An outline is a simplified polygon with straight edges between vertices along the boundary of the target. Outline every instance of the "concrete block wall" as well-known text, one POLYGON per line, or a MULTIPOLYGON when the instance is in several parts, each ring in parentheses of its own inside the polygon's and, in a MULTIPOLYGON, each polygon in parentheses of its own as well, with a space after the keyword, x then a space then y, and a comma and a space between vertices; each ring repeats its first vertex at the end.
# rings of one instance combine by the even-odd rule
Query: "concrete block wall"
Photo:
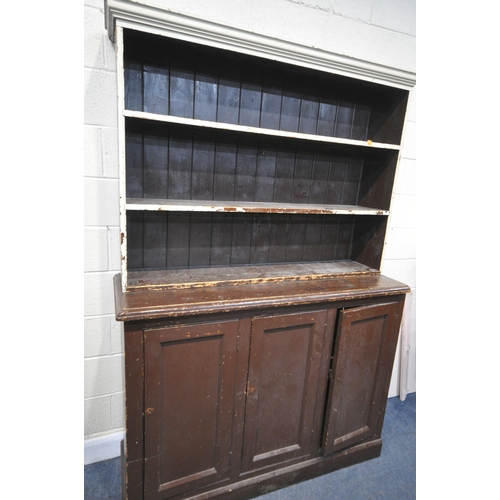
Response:
MULTIPOLYGON (((104 28, 103 0, 85 0, 84 57, 84 194, 84 387, 85 459, 87 463, 119 455, 119 443, 124 431, 124 394, 122 325, 114 320, 113 275, 120 271, 119 227, 117 108, 115 51, 104 28)), ((148 3, 177 12, 366 60, 415 72, 415 0, 234 0, 229 3, 225 0, 214 0, 210 2, 177 0, 148 0, 148 3)), ((416 295, 415 212, 416 132, 415 89, 411 93, 400 167, 396 181, 392 206, 394 212, 390 220, 382 269, 384 273, 411 286, 413 303, 416 295)), ((409 392, 415 391, 415 324, 413 319, 411 338, 409 392)), ((397 359, 389 396, 396 396, 399 392, 397 371, 399 361, 397 359)))
POLYGON ((104 28, 103 0, 85 0, 84 58, 84 319, 84 429, 86 441, 85 463, 109 458, 118 454, 120 440, 124 427, 124 411, 123 342, 122 325, 114 320, 114 299, 112 283, 113 276, 120 271, 119 211, 118 184, 118 149, 116 79, 116 54, 104 28))

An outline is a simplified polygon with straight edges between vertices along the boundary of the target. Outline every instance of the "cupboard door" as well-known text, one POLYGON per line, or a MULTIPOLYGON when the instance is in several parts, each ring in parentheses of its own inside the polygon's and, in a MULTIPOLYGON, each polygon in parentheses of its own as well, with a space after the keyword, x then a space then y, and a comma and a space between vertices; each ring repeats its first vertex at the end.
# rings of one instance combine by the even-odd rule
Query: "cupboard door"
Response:
POLYGON ((324 406, 318 401, 325 396, 329 355, 324 347, 329 341, 324 339, 327 332, 332 333, 336 310, 324 310, 307 313, 289 314, 280 316, 256 318, 252 321, 252 328, 244 435, 242 471, 246 472, 317 454, 320 446, 321 413, 324 406))
POLYGON ((347 309, 339 311, 339 317, 326 417, 326 426, 324 436, 325 455, 332 453, 370 437, 374 437, 380 434, 392 368, 393 353, 397 342, 398 329, 400 320, 398 310, 402 305, 397 302, 347 309))
POLYGON ((167 498, 229 477, 232 437, 232 418, 235 394, 236 356, 238 337, 238 321, 222 322, 173 327, 145 331, 145 489, 150 498, 167 498))

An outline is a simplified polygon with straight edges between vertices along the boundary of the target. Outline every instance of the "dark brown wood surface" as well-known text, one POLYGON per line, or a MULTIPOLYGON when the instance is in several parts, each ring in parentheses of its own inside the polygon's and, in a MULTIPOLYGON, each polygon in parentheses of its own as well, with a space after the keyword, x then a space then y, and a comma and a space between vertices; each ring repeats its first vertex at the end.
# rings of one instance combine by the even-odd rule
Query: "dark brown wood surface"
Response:
MULTIPOLYGON (((224 498, 245 499, 263 493, 266 488, 274 489, 377 456, 381 447, 380 434, 405 294, 387 295, 388 289, 376 293, 376 286, 365 299, 332 301, 328 310, 294 303, 260 315, 258 309, 206 316, 126 322, 127 444, 131 452, 145 450, 144 459, 126 460, 128 500, 155 498, 224 498), (334 337, 333 377, 327 393, 328 375, 334 337), (335 327, 336 305, 339 309, 340 320, 335 327), (137 372, 144 365, 144 379, 137 372)), ((399 288, 391 279, 393 294, 399 288)))
POLYGON ((365 276, 342 276, 335 278, 305 281, 286 281, 282 282, 222 287, 202 287, 182 289, 174 291, 161 289, 148 289, 123 293, 121 287, 121 275, 116 275, 114 279, 115 289, 115 308, 117 321, 132 321, 222 312, 239 311, 253 309, 317 303, 334 303, 347 300, 387 297, 404 294, 410 291, 408 286, 384 276, 378 274, 365 276))
POLYGON ((154 496, 161 492, 162 497, 171 496, 228 478, 230 471, 236 372, 236 361, 239 331, 238 321, 223 321, 213 323, 146 330, 144 334, 145 352, 145 383, 144 416, 146 441, 144 449, 145 467, 145 490, 148 495, 154 496))
POLYGON ((322 413, 322 406, 317 406, 316 396, 321 379, 325 378, 321 371, 326 333, 333 332, 334 315, 328 315, 326 310, 300 313, 258 318, 252 321, 249 373, 248 377, 244 443, 242 466, 243 472, 271 466, 299 458, 304 459, 314 456, 317 451, 321 427, 318 426, 318 412, 322 413))
POLYGON ((400 302, 393 302, 385 304, 351 308, 340 311, 331 379, 330 391, 325 426, 325 453, 329 454, 362 441, 370 437, 378 437, 379 421, 383 416, 381 409, 387 396, 384 390, 387 372, 393 366, 389 364, 391 352, 390 346, 398 334, 399 323, 401 319, 398 315, 400 302))

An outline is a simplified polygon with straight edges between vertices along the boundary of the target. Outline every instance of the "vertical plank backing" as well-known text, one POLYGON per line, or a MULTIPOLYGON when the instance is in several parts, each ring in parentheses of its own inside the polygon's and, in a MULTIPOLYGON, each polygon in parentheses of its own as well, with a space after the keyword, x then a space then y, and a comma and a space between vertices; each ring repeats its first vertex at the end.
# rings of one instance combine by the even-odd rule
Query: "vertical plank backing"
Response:
POLYGON ((218 141, 216 145, 215 154, 214 182, 213 199, 216 200, 234 200, 235 192, 235 177, 236 155, 237 149, 236 142, 234 139, 231 141, 218 141))
POLYGON ((351 138, 353 116, 354 114, 354 103, 349 100, 343 99, 338 102, 336 122, 334 136, 341 138, 351 138))
POLYGON ((301 149, 297 151, 293 183, 292 196, 292 203, 308 203, 310 198, 311 182, 313 167, 313 150, 301 148, 301 149))
POLYGON ((348 160, 344 182, 344 186, 342 200, 342 204, 351 205, 356 205, 358 200, 358 195, 363 163, 361 158, 352 156, 348 160))
POLYGON ((252 229, 253 225, 252 222, 253 216, 246 214, 234 214, 232 226, 232 238, 231 257, 230 262, 234 265, 242 265, 249 264, 251 260, 250 256, 251 252, 252 238, 252 229))
POLYGON ((236 161, 235 184, 234 196, 236 201, 255 201, 255 188, 257 167, 258 145, 253 138, 241 137, 238 142, 238 149, 236 161))
POLYGON ((257 159, 257 167, 255 183, 255 201, 269 201, 273 199, 274 189, 274 183, 276 175, 276 154, 277 144, 275 140, 263 138, 259 142, 259 147, 257 159))
POLYGON ((327 203, 328 186, 330 175, 330 156, 328 148, 317 146, 313 159, 313 167, 311 179, 311 185, 310 190, 309 203, 316 204, 323 204, 327 203))
POLYGON ((144 212, 129 212, 127 214, 127 228, 128 232, 127 243, 127 251, 128 267, 130 270, 137 269, 144 269, 144 212))
POLYGON ((144 167, 143 180, 144 184, 143 189, 145 198, 166 198, 168 193, 168 172, 167 167, 168 163, 169 147, 168 133, 165 131, 162 133, 157 133, 145 134, 143 143, 144 153, 144 167))
POLYGON ((192 159, 192 164, 191 168, 192 176, 191 181, 192 185, 191 194, 192 199, 197 200, 212 200, 214 191, 215 146, 215 132, 205 131, 193 131, 192 159))
POLYGON ((294 132, 298 132, 301 99, 300 90, 297 90, 292 79, 286 79, 283 83, 283 91, 281 111, 280 130, 294 132))
POLYGON ((276 163, 276 175, 274 187, 273 201, 277 203, 292 203, 293 181, 293 176, 296 153, 296 148, 289 143, 281 142, 278 149, 276 163))
POLYGON ((253 264, 265 263, 269 262, 270 237, 271 229, 271 216, 264 214, 265 215, 254 216, 253 220, 252 243, 250 251, 250 262, 253 264))
POLYGON ((217 121, 232 124, 239 124, 240 92, 240 69, 238 64, 230 58, 221 60, 219 72, 219 83, 217 109, 217 121))
POLYGON ((350 259, 351 253, 351 247, 353 232, 354 221, 354 217, 346 215, 348 216, 339 216, 339 223, 336 243, 335 252, 335 260, 339 260, 350 259))
POLYGON ((222 214, 216 213, 212 215, 212 222, 211 226, 212 230, 211 239, 211 251, 210 264, 213 266, 227 266, 231 264, 232 228, 232 224, 233 214, 222 214))
POLYGON ((133 197, 142 198, 144 193, 143 188, 143 173, 144 169, 143 160, 143 136, 142 132, 139 128, 127 126, 126 129, 126 140, 125 155, 127 168, 126 169, 126 197, 133 197))
POLYGON ((175 116, 193 118, 194 108, 194 61, 190 54, 186 54, 180 51, 176 51, 171 54, 170 81, 169 87, 170 93, 169 101, 170 113, 175 116))
POLYGON ((124 45, 124 49, 127 55, 124 59, 124 95, 125 109, 140 111, 143 109, 143 102, 142 98, 143 94, 143 72, 140 49, 133 43, 127 43, 127 37, 125 37, 124 45))
POLYGON ((273 68, 266 68, 263 73, 262 96, 262 106, 260 122, 260 127, 279 130, 281 109, 282 93, 282 83, 281 76, 277 70, 273 68))
POLYGON ((316 261, 320 260, 320 248, 322 232, 322 226, 323 218, 320 216, 308 215, 306 224, 304 240, 304 246, 302 258, 303 261, 316 261))
POLYGON ((318 116, 317 133, 324 136, 333 137, 335 128, 337 109, 337 100, 332 94, 331 83, 323 82, 321 96, 319 104, 318 116))
POLYGON ((270 228, 269 251, 269 263, 277 263, 286 262, 287 256, 287 246, 289 234, 289 229, 290 225, 289 221, 291 216, 283 214, 278 214, 273 216, 270 228))
POLYGON ((129 212, 127 216, 129 230, 128 241, 129 269, 154 269, 211 266, 335 260, 352 259, 373 268, 379 268, 387 220, 387 216, 372 216, 368 217, 341 215, 332 216, 318 215, 193 213, 173 212, 129 212))
POLYGON ((299 124, 299 132, 309 134, 316 134, 318 125, 319 107, 319 89, 315 82, 310 80, 304 82, 301 102, 299 124))
POLYGON ((212 214, 196 213, 191 214, 189 230, 189 266, 194 267, 209 267, 211 253, 210 249, 212 232, 212 214))
POLYGON ((340 156, 333 156, 331 161, 330 172, 326 202, 329 204, 338 204, 342 203, 344 187, 344 183, 347 169, 347 158, 339 155, 340 156))
MULTIPOLYGON (((170 79, 168 61, 159 54, 155 58, 144 64, 143 71, 143 79, 144 83, 143 87, 143 111, 151 113, 162 114, 169 114, 169 81, 170 79)), ((150 54, 147 55, 152 58, 150 54)))
POLYGON ((189 266, 189 230, 190 214, 179 212, 171 212, 165 215, 168 217, 168 232, 167 236, 168 240, 167 255, 167 266, 171 268, 184 268, 189 266))
POLYGON ((253 67, 246 65, 242 68, 241 81, 240 106, 239 119, 239 124, 245 126, 260 127, 260 115, 262 96, 262 79, 261 68, 257 65, 253 67))
POLYGON ((334 216, 332 217, 328 217, 323 219, 322 230, 321 235, 320 260, 335 260, 335 251, 338 233, 339 225, 339 216, 334 216))
POLYGON ((288 236, 287 255, 287 262, 298 262, 302 261, 303 255, 307 217, 306 215, 297 215, 290 218, 290 227, 288 236))
POLYGON ((218 76, 217 63, 215 58, 210 56, 205 50, 196 56, 196 64, 194 94, 194 118, 202 120, 217 121, 218 76))
POLYGON ((172 129, 169 134, 168 181, 168 198, 175 199, 191 199, 191 181, 192 175, 191 171, 192 163, 192 152, 193 148, 192 133, 184 130, 172 129))
POLYGON ((368 140, 368 129, 370 114, 370 107, 367 103, 359 102, 355 103, 353 120, 352 127, 351 139, 360 140, 368 140))
POLYGON ((167 221, 163 214, 155 212, 145 212, 143 217, 144 223, 144 227, 143 231, 144 237, 144 249, 143 266, 148 269, 163 268, 167 266, 167 221))

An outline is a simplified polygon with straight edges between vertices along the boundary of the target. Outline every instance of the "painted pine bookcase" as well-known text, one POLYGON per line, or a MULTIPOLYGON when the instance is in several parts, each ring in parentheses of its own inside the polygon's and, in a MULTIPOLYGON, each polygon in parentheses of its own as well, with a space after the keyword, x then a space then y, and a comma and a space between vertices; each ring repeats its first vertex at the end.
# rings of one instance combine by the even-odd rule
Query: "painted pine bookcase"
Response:
POLYGON ((120 209, 122 244, 122 272, 115 277, 116 318, 124 322, 126 391, 126 438, 123 449, 125 499, 248 498, 380 455, 382 444, 380 436, 407 286, 379 273, 408 97, 408 75, 391 75, 398 85, 352 77, 312 63, 246 49, 243 33, 235 34, 240 46, 221 47, 210 26, 194 35, 187 18, 180 23, 171 13, 128 2, 107 1, 106 10, 107 28, 117 50, 120 146, 120 209))

